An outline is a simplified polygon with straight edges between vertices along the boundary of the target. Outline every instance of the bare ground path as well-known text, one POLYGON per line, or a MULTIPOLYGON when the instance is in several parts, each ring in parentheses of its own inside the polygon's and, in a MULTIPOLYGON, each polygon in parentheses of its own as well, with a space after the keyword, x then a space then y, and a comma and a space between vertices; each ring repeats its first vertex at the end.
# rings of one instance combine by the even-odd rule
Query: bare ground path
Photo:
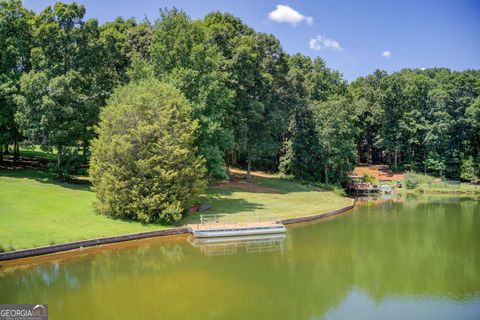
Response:
POLYGON ((367 174, 379 180, 403 180, 404 176, 403 172, 394 172, 386 165, 369 165, 359 164, 354 168, 354 173, 358 175, 363 175, 367 174))

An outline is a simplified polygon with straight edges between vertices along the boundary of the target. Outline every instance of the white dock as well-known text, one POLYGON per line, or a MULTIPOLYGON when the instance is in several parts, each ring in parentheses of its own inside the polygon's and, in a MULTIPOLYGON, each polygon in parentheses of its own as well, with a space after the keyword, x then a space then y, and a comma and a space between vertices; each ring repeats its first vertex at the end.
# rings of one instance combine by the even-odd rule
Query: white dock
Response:
POLYGON ((273 234, 285 233, 287 228, 280 222, 280 218, 263 215, 256 216, 242 217, 243 220, 231 221, 234 216, 224 215, 200 215, 200 224, 191 224, 187 225, 188 228, 193 235, 198 238, 227 237, 273 234))

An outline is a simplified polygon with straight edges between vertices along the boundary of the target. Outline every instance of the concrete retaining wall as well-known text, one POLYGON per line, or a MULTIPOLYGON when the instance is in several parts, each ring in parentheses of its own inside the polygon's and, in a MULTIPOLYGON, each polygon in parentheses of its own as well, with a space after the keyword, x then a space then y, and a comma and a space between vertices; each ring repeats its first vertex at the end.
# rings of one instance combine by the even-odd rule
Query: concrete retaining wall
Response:
POLYGON ((282 223, 287 225, 290 224, 305 222, 321 219, 337 215, 346 211, 353 209, 355 204, 352 204, 352 205, 339 209, 320 214, 316 215, 307 216, 288 219, 282 220, 282 223))
MULTIPOLYGON (((5 260, 10 260, 28 257, 54 253, 87 247, 119 242, 170 235, 185 234, 190 232, 186 227, 179 228, 153 231, 131 234, 99 238, 66 243, 30 249, 26 249, 9 252, 0 253, 0 261, 5 260)), ((291 224, 305 222, 329 217, 340 214, 353 208, 355 203, 346 207, 321 214, 294 218, 282 220, 282 224, 291 224)))
POLYGON ((176 228, 174 229, 158 230, 132 234, 99 238, 52 245, 43 247, 0 253, 0 261, 5 260, 9 260, 28 257, 41 255, 76 249, 118 242, 148 238, 161 236, 183 234, 189 233, 188 228, 176 228))

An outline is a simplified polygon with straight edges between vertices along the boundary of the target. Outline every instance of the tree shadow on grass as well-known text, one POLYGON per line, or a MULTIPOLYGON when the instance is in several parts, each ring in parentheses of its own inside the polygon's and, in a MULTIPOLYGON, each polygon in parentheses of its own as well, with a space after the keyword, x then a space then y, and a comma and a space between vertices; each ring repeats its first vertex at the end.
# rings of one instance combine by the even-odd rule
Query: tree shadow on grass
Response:
POLYGON ((41 183, 52 184, 62 187, 77 190, 91 191, 91 186, 90 182, 86 181, 79 181, 74 183, 65 181, 57 177, 53 174, 47 170, 43 169, 25 168, 27 169, 7 168, 0 168, 0 177, 31 179, 41 183))
POLYGON ((233 214, 249 212, 254 212, 264 208, 264 205, 259 203, 253 202, 243 199, 227 197, 235 190, 217 190, 219 191, 210 192, 201 196, 199 202, 212 205, 212 209, 202 212, 190 212, 184 215, 184 216, 179 222, 180 224, 199 223, 201 214, 233 214))
POLYGON ((214 184, 210 188, 210 190, 223 190, 226 192, 234 192, 238 191, 241 192, 254 193, 277 194, 283 194, 299 192, 327 192, 332 190, 322 189, 316 186, 314 182, 303 181, 292 179, 277 177, 268 177, 252 176, 251 180, 247 181, 243 175, 233 174, 229 181, 220 181, 214 184))

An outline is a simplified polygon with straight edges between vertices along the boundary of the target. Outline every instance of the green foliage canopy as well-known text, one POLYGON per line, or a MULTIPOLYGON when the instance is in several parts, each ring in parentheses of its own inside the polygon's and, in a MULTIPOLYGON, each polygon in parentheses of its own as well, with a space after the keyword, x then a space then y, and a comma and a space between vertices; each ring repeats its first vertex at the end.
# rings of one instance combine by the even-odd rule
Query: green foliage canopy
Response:
POLYGON ((121 88, 113 95, 108 104, 102 111, 98 131, 98 138, 93 141, 90 172, 96 193, 97 201, 96 206, 99 212, 117 217, 126 218, 148 222, 171 222, 180 219, 185 209, 194 202, 196 197, 202 190, 204 183, 202 179, 204 175, 204 161, 195 154, 194 142, 195 132, 198 128, 198 122, 191 118, 191 106, 181 93, 172 86, 153 79, 135 82, 121 88))

